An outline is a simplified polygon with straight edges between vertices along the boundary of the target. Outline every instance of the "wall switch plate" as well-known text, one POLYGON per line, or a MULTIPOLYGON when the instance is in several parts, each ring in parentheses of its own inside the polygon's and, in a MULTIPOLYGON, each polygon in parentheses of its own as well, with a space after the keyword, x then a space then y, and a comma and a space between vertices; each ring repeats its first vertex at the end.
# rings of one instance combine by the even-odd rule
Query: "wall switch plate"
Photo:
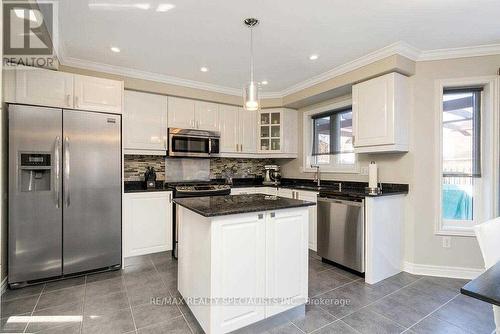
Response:
POLYGON ((442 243, 443 243, 442 247, 445 248, 451 248, 451 237, 447 236, 444 236, 442 239, 442 243))
POLYGON ((361 167, 361 175, 368 175, 369 171, 368 167, 361 167))

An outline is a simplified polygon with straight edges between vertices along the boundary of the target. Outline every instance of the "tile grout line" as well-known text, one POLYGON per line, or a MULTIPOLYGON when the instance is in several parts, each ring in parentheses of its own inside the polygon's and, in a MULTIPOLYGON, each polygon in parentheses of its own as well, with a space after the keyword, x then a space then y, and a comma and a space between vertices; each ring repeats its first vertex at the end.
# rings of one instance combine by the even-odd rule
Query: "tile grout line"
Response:
POLYGON ((131 312, 132 322, 133 320, 134 331, 130 331, 137 333, 137 328, 133 312, 130 300, 130 298, 127 286, 125 282, 125 279, 123 275, 120 275, 121 280, 124 287, 127 298, 128 305, 129 307, 129 311, 131 312))
MULTIPOLYGON (((163 278, 159 272, 153 260, 152 262, 154 267, 156 271, 160 276, 161 281, 163 285, 166 289, 171 297, 171 298, 176 299, 176 298, 172 293, 170 289, 168 288, 163 279, 163 278)), ((182 317, 189 329, 192 334, 194 334, 194 331, 189 324, 189 323, 186 318, 185 315, 177 304, 176 305, 176 306, 182 317)), ((186 307, 188 307, 187 304, 186 307)))
MULTIPOLYGON (((347 282, 332 289, 322 292, 319 293, 308 298, 317 298, 319 296, 327 293, 338 289, 346 286, 353 283, 357 282, 357 280, 354 280, 347 282)), ((320 305, 317 306, 321 307, 320 305)))
POLYGON ((82 306, 81 310, 82 316, 82 321, 81 321, 79 333, 81 334, 83 331, 84 314, 85 310, 85 305, 87 289, 87 279, 88 275, 85 275, 84 286, 84 293, 82 306))
MULTIPOLYGON (((370 306, 377 302, 378 302, 387 297, 392 295, 401 290, 421 280, 424 277, 420 277, 420 278, 390 293, 365 305, 358 309, 339 318, 337 319, 341 320, 346 317, 352 314, 370 306)), ((338 317, 336 315, 332 314, 327 310, 320 306, 321 308, 330 314, 336 317, 338 317)), ((339 288, 344 287, 342 286, 341 286, 327 292, 330 292, 339 288)), ((357 280, 354 281, 347 284, 349 284, 357 282, 357 280)))
MULTIPOLYGON (((461 295, 459 293, 452 298, 432 311, 424 317, 416 322, 405 331, 406 332, 424 320, 432 315, 437 311, 455 299, 459 296, 461 295)), ((463 329, 462 327, 455 324, 449 322, 445 320, 438 317, 441 320, 463 329)))
POLYGON ((26 324, 24 330, 23 328, 23 333, 26 333, 27 328, 28 328, 30 321, 31 323, 31 318, 33 317, 35 310, 39 302, 43 292, 44 292, 46 285, 46 283, 45 282, 35 304, 29 317, 30 317, 28 322, 26 324))
POLYGON ((300 328, 294 323, 292 322, 294 321, 289 321, 290 324, 292 324, 292 326, 298 329, 300 333, 302 333, 306 334, 306 332, 300 328))

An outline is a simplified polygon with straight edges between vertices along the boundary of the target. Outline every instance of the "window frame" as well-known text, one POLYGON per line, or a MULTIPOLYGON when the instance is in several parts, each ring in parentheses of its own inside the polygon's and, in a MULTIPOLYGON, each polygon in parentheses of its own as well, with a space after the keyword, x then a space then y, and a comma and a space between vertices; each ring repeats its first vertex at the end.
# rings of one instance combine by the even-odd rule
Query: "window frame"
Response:
MULTIPOLYGON (((308 173, 316 172, 316 168, 311 168, 311 164, 315 164, 315 156, 312 155, 313 145, 313 137, 314 133, 313 128, 313 117, 321 114, 325 114, 331 111, 336 110, 340 111, 343 109, 352 108, 352 100, 349 96, 349 99, 342 100, 337 102, 315 108, 304 112, 302 121, 303 129, 303 143, 302 166, 301 171, 308 173)), ((360 170, 358 158, 358 154, 354 153, 355 155, 355 163, 352 165, 345 165, 337 164, 321 165, 321 173, 340 173, 359 174, 360 170)))
POLYGON ((473 226, 497 216, 499 211, 499 168, 499 123, 499 77, 490 77, 462 78, 454 79, 436 80, 435 87, 436 104, 435 141, 436 162, 435 175, 437 181, 435 190, 436 202, 435 210, 436 214, 435 229, 435 235, 457 236, 474 237, 473 226), (465 87, 483 87, 480 109, 481 116, 480 137, 481 164, 484 172, 480 177, 473 178, 474 184, 474 213, 472 221, 458 220, 444 220, 442 216, 443 162, 443 97, 446 90, 465 87))

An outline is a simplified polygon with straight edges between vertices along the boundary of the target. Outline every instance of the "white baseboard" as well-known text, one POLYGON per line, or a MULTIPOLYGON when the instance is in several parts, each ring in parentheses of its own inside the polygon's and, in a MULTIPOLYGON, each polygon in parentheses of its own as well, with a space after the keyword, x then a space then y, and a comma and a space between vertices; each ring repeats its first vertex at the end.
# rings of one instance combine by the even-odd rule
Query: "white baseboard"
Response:
POLYGON ((457 267, 442 266, 428 265, 411 263, 405 261, 403 265, 403 271, 413 274, 417 275, 421 275, 442 277, 462 279, 473 279, 475 278, 484 272, 484 269, 457 267))
POLYGON ((1 283, 0 286, 0 295, 4 295, 2 294, 6 291, 7 287, 7 283, 8 281, 7 278, 8 278, 7 275, 1 283))

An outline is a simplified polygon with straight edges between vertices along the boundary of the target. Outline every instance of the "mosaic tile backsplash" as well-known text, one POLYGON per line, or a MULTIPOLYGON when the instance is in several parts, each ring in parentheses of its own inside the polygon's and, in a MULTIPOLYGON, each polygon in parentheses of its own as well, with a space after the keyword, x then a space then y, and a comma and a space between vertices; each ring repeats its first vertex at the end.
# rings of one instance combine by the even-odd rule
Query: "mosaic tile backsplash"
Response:
POLYGON ((215 158, 211 159, 210 168, 210 178, 212 179, 225 177, 225 171, 231 172, 233 177, 240 178, 262 176, 264 175, 264 165, 277 164, 274 159, 255 159, 233 158, 215 158))
MULTIPOLYGON (((256 159, 234 158, 210 158, 209 175, 210 179, 224 178, 226 172, 230 172, 234 178, 258 177, 264 175, 264 166, 270 164, 277 164, 274 159, 256 159)), ((124 164, 124 177, 125 181, 143 181, 145 171, 147 166, 153 166, 156 172, 158 181, 162 181, 166 180, 166 167, 165 156, 125 155, 124 164)))
POLYGON ((158 181, 165 181, 165 156, 135 155, 125 155, 124 160, 124 181, 144 181, 144 173, 147 166, 154 167, 157 177, 158 181))

